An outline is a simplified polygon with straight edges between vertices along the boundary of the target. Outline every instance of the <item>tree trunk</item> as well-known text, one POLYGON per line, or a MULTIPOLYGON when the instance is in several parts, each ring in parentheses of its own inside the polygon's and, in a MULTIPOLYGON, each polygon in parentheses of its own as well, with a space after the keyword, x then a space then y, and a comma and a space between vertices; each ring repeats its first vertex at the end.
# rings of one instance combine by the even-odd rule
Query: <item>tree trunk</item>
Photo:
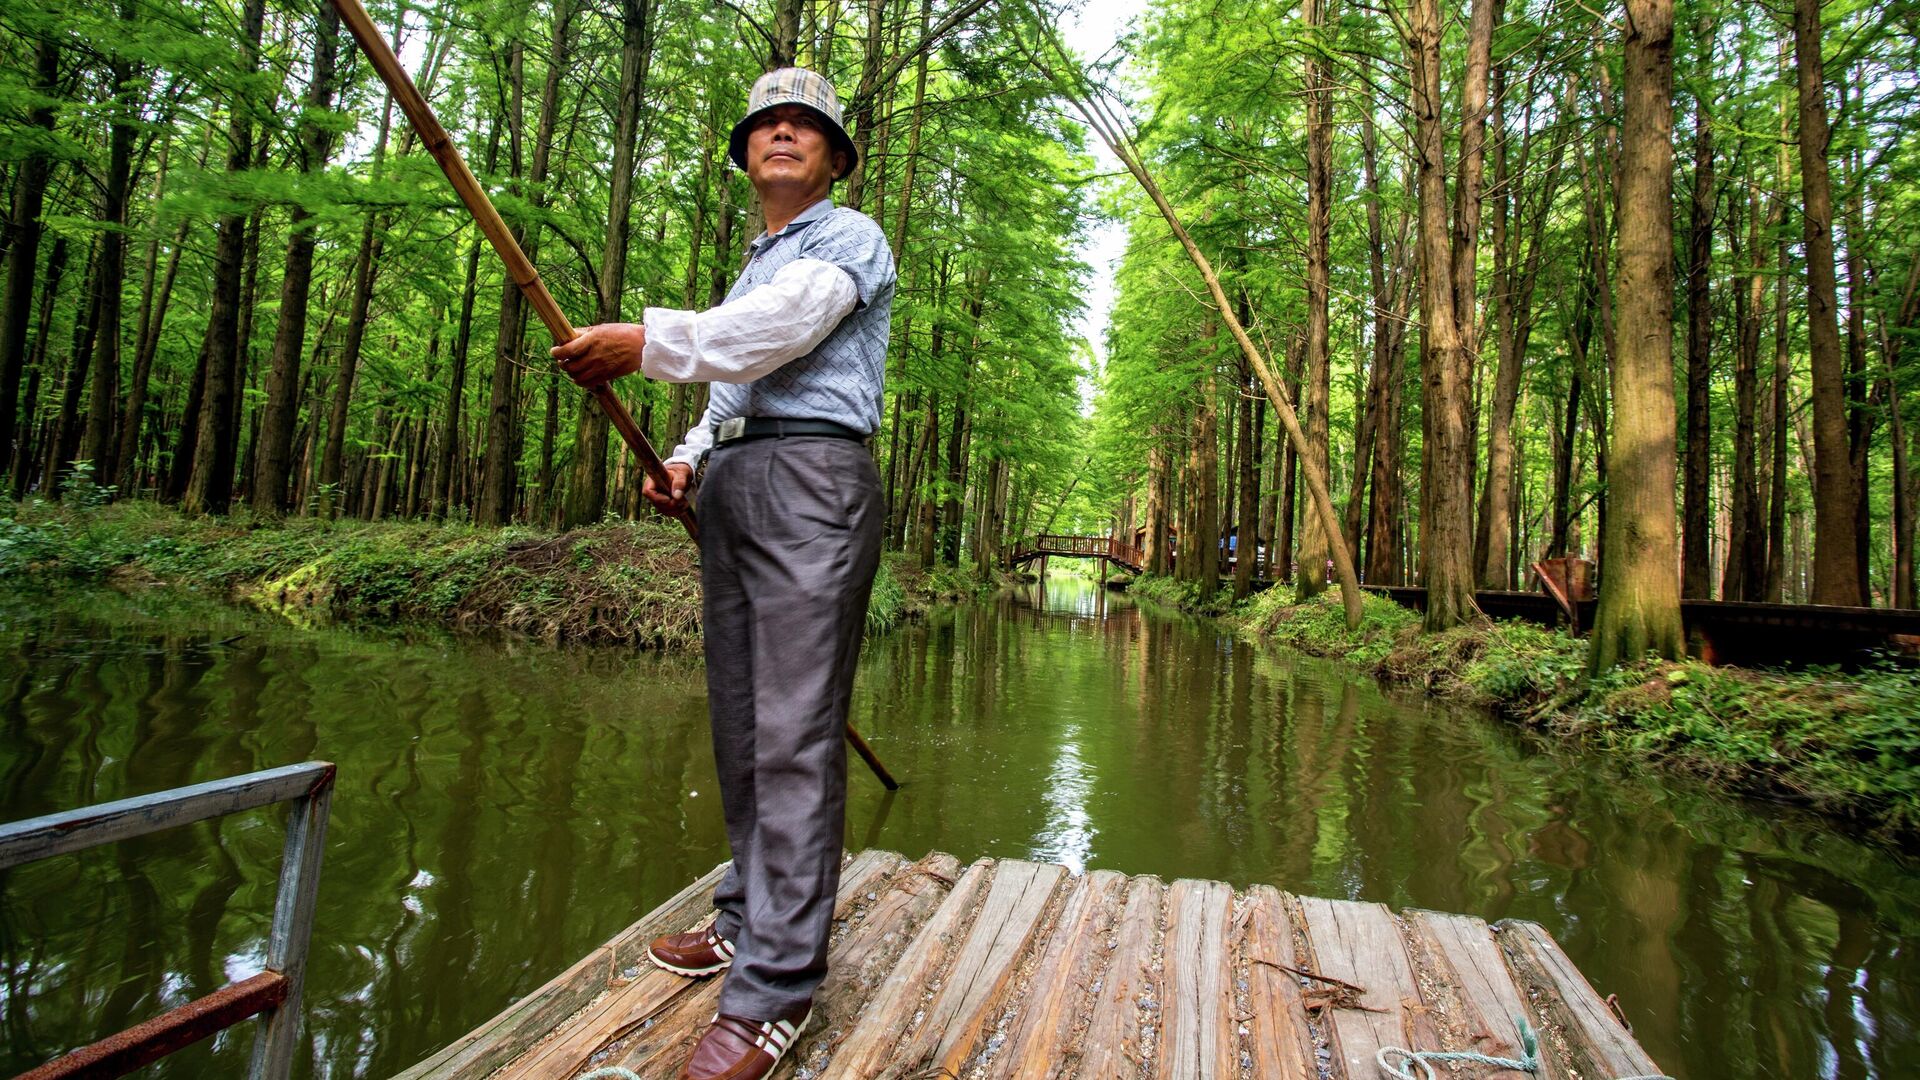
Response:
MULTIPOLYGON (((1473 469, 1469 418, 1472 354, 1456 318, 1458 281, 1447 224, 1446 171, 1441 101, 1440 23, 1437 0, 1415 0, 1410 6, 1406 47, 1412 73, 1411 96, 1415 127, 1420 226, 1422 322, 1426 332, 1422 356, 1424 452, 1421 545, 1427 604, 1424 623, 1430 632, 1450 628, 1480 616, 1473 595, 1471 504, 1473 469)), ((1466 84, 1473 85, 1476 76, 1469 71, 1466 84)), ((1476 9, 1491 0, 1474 0, 1476 9)))
MULTIPOLYGON (((189 513, 224 513, 230 506, 239 435, 232 420, 239 391, 239 324, 247 215, 232 212, 221 216, 216 243, 214 283, 204 347, 206 375, 191 469, 184 501, 189 513)), ((247 170, 252 159, 252 105, 237 88, 230 98, 228 173, 237 175, 247 170)), ((241 22, 246 71, 250 74, 258 69, 265 0, 245 0, 241 22)))
MULTIPOLYGON (((364 344, 372 294, 386 231, 379 214, 370 213, 363 225, 356 256, 351 304, 345 340, 335 373, 328 423, 318 476, 319 516, 332 517, 338 510, 342 491, 344 449, 358 360, 364 344)), ((382 172, 392 112, 392 97, 388 94, 374 151, 372 173, 377 182, 382 172)))
POLYGON ((60 409, 47 444, 42 480, 42 492, 49 498, 55 497, 63 485, 66 468, 77 456, 80 442, 79 403, 85 386, 97 340, 98 323, 101 305, 99 246, 90 251, 85 282, 77 310, 67 376, 63 385, 60 409))
MULTIPOLYGON (((641 100, 648 81, 653 42, 653 0, 621 0, 622 43, 621 73, 611 169, 608 222, 598 285, 599 303, 596 322, 607 323, 619 320, 625 285, 627 250, 641 100)), ((562 525, 571 528, 598 520, 605 511, 609 422, 605 412, 597 408, 579 409, 575 445, 575 468, 562 525)))
POLYGON ((1726 550, 1726 574, 1720 578, 1720 600, 1759 600, 1766 584, 1766 534, 1756 462, 1761 362, 1761 318, 1767 302, 1761 227, 1761 191, 1757 185, 1745 205, 1745 242, 1741 242, 1741 199, 1732 201, 1733 221, 1728 222, 1735 266, 1750 258, 1749 272, 1734 290, 1734 474, 1726 550))
MULTIPOLYGON (((519 441, 519 389, 518 362, 522 346, 523 295, 510 278, 501 285, 480 488, 474 517, 477 524, 499 526, 512 521, 516 499, 516 476, 519 441)), ((523 176, 524 80, 522 49, 517 43, 510 45, 507 66, 509 80, 507 118, 510 180, 516 187, 523 176)), ((512 230, 516 243, 525 239, 524 229, 512 230)))
POLYGON ((34 448, 32 444, 40 385, 42 381, 54 308, 66 264, 68 245, 65 236, 57 236, 49 255, 45 269, 31 355, 28 359, 31 371, 25 398, 19 404, 20 425, 15 429, 17 438, 10 470, 6 475, 10 489, 16 498, 24 497, 33 462, 34 448))
MULTIPOLYGON (((95 370, 81 455, 92 463, 96 479, 103 484, 111 483, 118 473, 116 454, 118 448, 114 423, 118 416, 123 326, 123 302, 126 267, 128 209, 138 106, 131 84, 136 74, 134 64, 118 57, 108 63, 108 76, 115 91, 101 219, 106 226, 102 233, 100 265, 100 310, 95 370)), ((131 4, 123 2, 120 8, 121 23, 131 29, 137 16, 131 4)))
POLYGON ((1250 594, 1254 570, 1259 551, 1258 532, 1255 517, 1257 511, 1256 454, 1257 441, 1252 420, 1255 399, 1251 394, 1251 374, 1242 363, 1233 387, 1238 400, 1236 445, 1237 503, 1234 515, 1235 557, 1233 596, 1238 601, 1250 594))
POLYGON ((1798 87, 1799 145, 1807 290, 1808 347, 1813 408, 1815 548, 1812 600, 1818 604, 1864 606, 1855 538, 1856 495, 1848 440, 1846 379, 1838 332, 1836 269, 1832 232, 1832 203, 1827 156, 1829 136, 1822 62, 1820 0, 1795 0, 1793 30, 1798 87))
POLYGON ((1629 0, 1625 33, 1624 102, 1619 178, 1618 332, 1611 382, 1614 413, 1609 501, 1604 540, 1607 562, 1600 578, 1598 609, 1591 635, 1590 667, 1596 673, 1650 654, 1672 660, 1685 654, 1675 562, 1674 453, 1675 414, 1672 384, 1672 0, 1629 0))
MULTIPOLYGON (((1683 597, 1705 599, 1711 596, 1710 542, 1711 538, 1710 485, 1712 451, 1710 406, 1712 323, 1711 299, 1712 241, 1716 203, 1713 129, 1706 99, 1696 98, 1694 114, 1694 161, 1688 246, 1687 431, 1684 488, 1684 518, 1681 589, 1683 597)), ((1696 33, 1699 87, 1710 86, 1714 26, 1712 14, 1703 11, 1696 33)))
MULTIPOLYGON (((52 167, 51 155, 42 152, 30 154, 21 162, 14 186, 10 228, 13 238, 5 258, 7 285, 0 303, 0 475, 8 475, 15 460, 16 442, 27 441, 17 435, 16 420, 21 381, 24 371, 39 248, 43 232, 41 216, 52 167)), ((41 98, 28 115, 27 126, 49 134, 54 126, 59 77, 59 37, 50 33, 35 44, 34 92, 41 98)))
MULTIPOLYGON (((1218 516, 1218 390, 1216 377, 1210 370, 1199 383, 1197 411, 1190 444, 1189 461, 1194 481, 1191 497, 1193 526, 1181 539, 1182 560, 1192 569, 1191 580, 1199 586, 1199 596, 1202 602, 1209 600, 1219 585, 1221 531, 1218 516)), ((1207 338, 1217 335, 1217 327, 1210 325, 1207 338)), ((1302 577, 1307 576, 1309 569, 1303 562, 1302 577)))
MULTIPOLYGON (((1322 75, 1319 48, 1308 48, 1305 55, 1307 202, 1306 314, 1305 459, 1308 468, 1326 477, 1331 463, 1329 414, 1331 399, 1329 302, 1331 239, 1331 87, 1322 75)), ((1307 600, 1325 591, 1329 543, 1316 515, 1308 514, 1301 525, 1300 572, 1295 583, 1297 598, 1307 600)), ((1307 36, 1316 38, 1324 21, 1322 0, 1301 0, 1301 23, 1307 36)))
POLYGON ((1913 493, 1899 387, 1904 343, 1920 314, 1920 252, 1912 256, 1894 323, 1897 334, 1889 334, 1884 313, 1879 324, 1881 347, 1887 370, 1885 381, 1893 459, 1894 570, 1892 605, 1901 608, 1916 607, 1915 562, 1913 547, 1915 540, 1913 493))
MULTIPOLYGON (((157 237, 149 247, 140 313, 135 358, 120 424, 119 475, 116 482, 124 492, 132 490, 140 480, 139 467, 153 363, 170 304, 190 226, 183 222, 173 235, 165 269, 156 290, 154 280, 159 242, 157 237)), ((163 142, 159 171, 154 188, 154 200, 158 200, 163 191, 170 142, 163 142)), ((204 167, 204 152, 200 164, 204 167)))
MULTIPOLYGON (((260 418, 259 446, 252 479, 251 504, 256 512, 275 515, 289 508, 293 438, 296 425, 317 224, 303 205, 296 204, 292 212, 282 283, 279 317, 270 359, 265 406, 260 418)), ((331 111, 339 31, 339 15, 331 4, 321 4, 318 11, 312 71, 306 102, 311 117, 331 111)), ((327 126, 308 120, 302 124, 297 162, 301 175, 309 176, 325 168, 333 141, 327 126)))
POLYGON ((1765 583, 1765 601, 1782 602, 1786 583, 1787 515, 1789 468, 1788 446, 1790 425, 1789 387, 1792 374, 1786 285, 1791 266, 1788 246, 1783 238, 1777 245, 1776 257, 1777 277, 1775 301, 1773 375, 1770 413, 1772 417, 1768 496, 1767 553, 1765 583))

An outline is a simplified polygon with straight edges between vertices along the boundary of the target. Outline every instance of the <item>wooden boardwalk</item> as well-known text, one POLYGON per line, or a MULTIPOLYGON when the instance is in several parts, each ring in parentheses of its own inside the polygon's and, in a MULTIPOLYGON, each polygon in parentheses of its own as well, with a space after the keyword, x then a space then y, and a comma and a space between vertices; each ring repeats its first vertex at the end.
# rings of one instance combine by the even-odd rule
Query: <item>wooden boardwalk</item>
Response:
MULTIPOLYGON (((1520 1015, 1539 1033, 1541 1067, 1536 1075, 1481 1065, 1436 1066, 1441 1076, 1496 1080, 1603 1080, 1660 1072, 1551 938, 1537 924, 1419 911, 1395 914, 1382 905, 1294 896, 1264 885, 1239 893, 1223 882, 1130 877, 1104 869, 1077 876, 1056 865, 984 859, 967 867, 939 852, 913 862, 889 851, 853 855, 841 875, 829 975, 795 1052, 775 1075, 800 1078, 1235 1077, 1369 1079, 1387 1076, 1374 1061, 1382 1045, 1520 1057, 1520 1015)), ((539 990, 402 1076, 568 1079, 595 1068, 620 1065, 646 1078, 674 1076, 715 1008, 720 979, 687 980, 651 968, 642 952, 651 936, 695 927, 707 917, 718 867, 539 990)))

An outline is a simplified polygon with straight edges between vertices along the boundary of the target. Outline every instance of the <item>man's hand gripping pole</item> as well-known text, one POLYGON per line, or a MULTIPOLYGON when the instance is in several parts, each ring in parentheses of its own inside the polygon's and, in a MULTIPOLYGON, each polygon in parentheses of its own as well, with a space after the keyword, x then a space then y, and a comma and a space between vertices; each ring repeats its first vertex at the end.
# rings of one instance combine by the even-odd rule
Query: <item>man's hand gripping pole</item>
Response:
MULTIPOLYGON (((577 335, 427 103, 399 63, 390 46, 358 0, 331 0, 343 21, 401 107, 414 130, 445 173, 459 197, 504 264, 509 275, 548 328, 557 345, 571 341, 577 335)), ((673 485, 662 461, 625 406, 607 385, 588 390, 659 490, 670 491, 673 485)), ((850 723, 844 731, 855 750, 890 791, 900 786, 850 723)), ((696 543, 699 537, 694 513, 689 508, 676 516, 696 543)))

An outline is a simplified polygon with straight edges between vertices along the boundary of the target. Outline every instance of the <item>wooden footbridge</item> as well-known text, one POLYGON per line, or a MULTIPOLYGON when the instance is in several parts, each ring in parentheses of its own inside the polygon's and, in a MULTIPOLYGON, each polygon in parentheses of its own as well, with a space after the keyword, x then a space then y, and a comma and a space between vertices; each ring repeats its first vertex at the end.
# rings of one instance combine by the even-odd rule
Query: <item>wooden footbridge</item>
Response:
POLYGON ((1126 542, 1107 537, 1042 534, 1018 541, 1008 559, 1008 568, 1015 568, 1053 556, 1100 559, 1106 564, 1116 565, 1138 574, 1146 564, 1144 550, 1126 542))
MULTIPOLYGON (((1385 1048, 1477 1054, 1531 1065, 1526 1071, 1486 1064, 1441 1063, 1442 1074, 1483 1079, 1653 1077, 1660 1072, 1603 999, 1539 925, 1422 911, 1395 913, 1378 904, 1299 897, 1260 884, 1239 893, 1223 882, 1132 877, 1104 869, 1079 876, 1058 865, 986 858, 967 866, 940 852, 912 862, 891 852, 864 851, 843 864, 826 981, 816 996, 813 1017, 776 1076, 860 1080, 871 1077, 1246 1078, 1369 1080, 1391 1076, 1377 1061, 1385 1048)), ((673 1077, 716 1008, 720 980, 691 981, 654 969, 642 955, 650 937, 703 925, 723 866, 703 877, 532 994, 406 1073, 403 1080, 452 1077, 563 1080, 601 1069, 623 1068, 643 1078, 673 1077)), ((1421 1066, 1387 1053, 1410 1076, 1421 1066)))

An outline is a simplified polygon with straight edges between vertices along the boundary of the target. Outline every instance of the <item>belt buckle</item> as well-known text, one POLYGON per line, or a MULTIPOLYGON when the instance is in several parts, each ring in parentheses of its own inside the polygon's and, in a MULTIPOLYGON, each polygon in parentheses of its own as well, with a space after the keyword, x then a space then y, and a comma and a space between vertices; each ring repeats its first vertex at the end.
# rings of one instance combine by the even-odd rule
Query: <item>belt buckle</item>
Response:
POLYGON ((745 435, 745 417, 735 417, 720 422, 717 427, 715 442, 720 445, 739 439, 745 435))

